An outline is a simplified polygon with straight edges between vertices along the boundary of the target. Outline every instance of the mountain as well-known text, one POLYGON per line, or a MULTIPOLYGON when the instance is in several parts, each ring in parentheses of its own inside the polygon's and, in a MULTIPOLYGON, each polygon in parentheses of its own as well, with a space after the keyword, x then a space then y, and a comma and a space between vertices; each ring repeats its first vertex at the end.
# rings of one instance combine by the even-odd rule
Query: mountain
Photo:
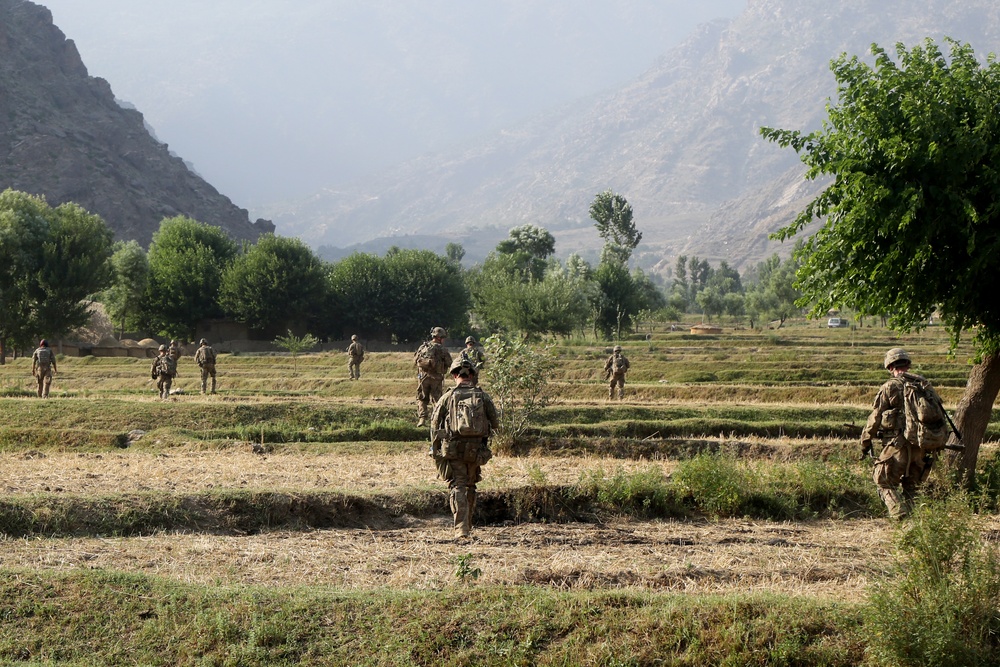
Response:
POLYGON ((829 62, 843 52, 865 56, 873 42, 889 48, 901 41, 909 45, 930 37, 940 42, 946 36, 970 43, 982 56, 1000 45, 1000 6, 989 0, 913 0, 901 4, 874 0, 752 0, 737 19, 706 24, 679 47, 666 54, 638 79, 610 93, 584 100, 458 148, 413 160, 372 178, 321 191, 309 199, 267 209, 282 233, 298 236, 315 245, 343 247, 384 237, 431 235, 441 240, 499 241, 511 226, 530 223, 546 227, 556 236, 559 255, 577 251, 595 258, 601 242, 588 217, 588 206, 598 192, 610 188, 626 196, 633 206, 637 226, 644 236, 637 253, 641 265, 666 269, 678 254, 692 254, 741 266, 758 261, 779 248, 766 235, 791 220, 820 185, 802 180, 804 170, 793 151, 765 143, 757 134, 762 125, 807 130, 820 128, 827 100, 837 94, 829 62))
POLYGON ((110 86, 104 79, 90 77, 73 42, 54 25, 48 9, 24 0, 0 0, 0 190, 11 188, 45 196, 51 206, 73 201, 103 218, 119 239, 135 239, 146 246, 163 218, 182 214, 223 229, 236 240, 252 240, 275 227, 267 220, 251 223, 247 211, 238 207, 187 167, 184 161, 151 135, 140 112, 118 104, 110 86))

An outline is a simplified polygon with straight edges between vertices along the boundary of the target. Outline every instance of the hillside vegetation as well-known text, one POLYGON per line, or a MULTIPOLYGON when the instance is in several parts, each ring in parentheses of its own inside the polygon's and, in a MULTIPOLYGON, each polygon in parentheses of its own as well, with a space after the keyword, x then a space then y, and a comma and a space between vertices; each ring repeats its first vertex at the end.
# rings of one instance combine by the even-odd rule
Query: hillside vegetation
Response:
MULTIPOLYGON (((499 454, 484 469, 474 542, 452 542, 444 483, 435 479, 425 430, 415 427, 414 376, 410 352, 367 354, 360 381, 348 381, 346 355, 220 355, 218 395, 201 396, 195 362, 184 356, 171 400, 158 401, 144 359, 62 357, 50 400, 34 399, 29 360, 21 358, 0 367, 0 464, 5 472, 0 507, 0 662, 38 664, 265 665, 286 664, 759 664, 852 665, 876 661, 865 603, 871 591, 893 571, 898 527, 888 521, 870 479, 870 462, 858 462, 857 435, 885 373, 879 365, 887 347, 903 345, 952 410, 964 387, 969 349, 949 355, 947 336, 939 327, 904 337, 880 328, 827 330, 811 321, 772 331, 729 330, 715 337, 657 330, 622 342, 633 365, 624 401, 609 402, 601 374, 609 348, 591 341, 557 341, 548 350, 558 362, 551 383, 554 401, 508 455, 499 454)), ((983 536, 997 534, 993 423, 981 457, 984 484, 973 500, 983 536)), ((941 496, 949 483, 938 470, 924 497, 941 496)))

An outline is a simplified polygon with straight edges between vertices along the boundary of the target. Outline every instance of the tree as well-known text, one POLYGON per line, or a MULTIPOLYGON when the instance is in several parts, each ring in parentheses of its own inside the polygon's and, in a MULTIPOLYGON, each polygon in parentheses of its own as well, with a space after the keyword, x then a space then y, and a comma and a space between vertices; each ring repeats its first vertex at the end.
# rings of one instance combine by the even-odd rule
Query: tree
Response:
POLYGON ((896 48, 898 63, 883 49, 873 44, 874 66, 843 54, 831 66, 838 83, 838 103, 828 105, 828 119, 822 130, 811 133, 762 128, 764 138, 797 151, 807 167, 807 179, 830 175, 834 180, 793 222, 775 234, 778 239, 792 238, 818 217, 823 223, 799 252, 798 284, 816 317, 833 307, 850 307, 861 316, 889 314, 889 324, 899 330, 920 330, 938 308, 956 342, 963 331, 974 329, 977 355, 955 417, 966 447, 959 463, 971 484, 978 453, 1000 384, 1000 300, 992 283, 1000 267, 1000 123, 1000 63, 991 57, 981 65, 970 46, 949 40, 950 56, 946 58, 932 40, 910 49, 899 43, 896 48))
POLYGON ((266 234, 228 266, 222 275, 219 297, 219 303, 227 314, 259 331, 267 331, 276 326, 298 321, 314 327, 325 305, 326 287, 326 272, 320 259, 300 240, 266 234))
POLYGON ((382 301, 383 312, 380 319, 396 339, 402 341, 413 341, 426 339, 431 326, 440 326, 450 331, 466 330, 468 323, 470 300, 460 268, 443 257, 426 250, 401 250, 387 255, 384 261, 384 269, 387 282, 382 301))
POLYGON ((496 253, 513 258, 516 270, 524 274, 524 279, 541 279, 544 274, 547 264, 546 259, 554 253, 555 241, 553 235, 543 228, 528 224, 513 228, 509 232, 509 238, 498 244, 496 248, 496 253))
POLYGON ((458 243, 450 242, 446 244, 445 251, 445 255, 448 260, 456 264, 460 264, 466 253, 464 247, 458 243))
POLYGON ((293 370, 297 373, 297 356, 303 352, 316 346, 320 342, 317 338, 311 334, 305 334, 302 336, 297 336, 289 329, 286 336, 279 336, 274 339, 273 343, 277 346, 287 351, 293 357, 293 370))
POLYGON ((0 192, 0 362, 5 360, 7 343, 25 348, 35 336, 58 337, 85 323, 89 317, 90 298, 108 285, 111 274, 110 263, 112 234, 100 217, 88 213, 76 204, 68 203, 52 209, 43 198, 12 190, 0 192))
POLYGON ((590 216, 594 221, 599 233, 605 242, 605 254, 613 256, 622 263, 627 263, 633 251, 641 241, 642 233, 638 232, 633 221, 633 214, 632 207, 622 195, 607 190, 597 195, 591 205, 589 211, 590 216))
POLYGON ((180 216, 163 220, 152 240, 148 254, 150 273, 148 286, 143 305, 143 319, 152 330, 173 337, 193 337, 196 325, 200 320, 222 316, 222 310, 217 301, 223 273, 237 253, 237 246, 220 228, 198 222, 186 217, 180 216))
POLYGON ((329 267, 327 288, 329 303, 327 310, 329 321, 324 324, 325 331, 341 338, 345 329, 367 337, 379 337, 387 339, 392 335, 383 316, 385 295, 391 288, 386 273, 384 260, 376 255, 356 252, 329 267))
POLYGON ((495 334, 482 341, 489 361, 484 373, 490 394, 498 409, 500 426, 493 439, 494 446, 499 453, 511 453, 518 437, 523 434, 534 418, 551 400, 548 381, 555 364, 546 350, 538 351, 523 343, 500 334, 495 334))
POLYGON ((136 327, 138 323, 137 319, 147 287, 149 276, 149 265, 147 255, 135 240, 116 243, 111 258, 112 277, 111 284, 100 296, 100 300, 103 304, 112 322, 119 325, 119 336, 123 335, 127 327, 136 327))

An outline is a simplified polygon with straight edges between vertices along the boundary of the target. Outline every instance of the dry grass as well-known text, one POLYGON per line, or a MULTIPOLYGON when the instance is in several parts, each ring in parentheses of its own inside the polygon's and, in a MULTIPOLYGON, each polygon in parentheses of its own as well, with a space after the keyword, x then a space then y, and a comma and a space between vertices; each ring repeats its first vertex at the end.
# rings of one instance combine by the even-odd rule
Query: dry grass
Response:
POLYGON ((441 589, 456 583, 459 556, 468 556, 470 566, 481 570, 478 585, 539 585, 561 589, 639 588, 699 594, 759 591, 857 601, 888 560, 892 527, 887 520, 776 523, 735 520, 715 522, 619 522, 603 524, 538 525, 534 524, 476 528, 472 543, 455 543, 451 538, 450 517, 392 530, 335 530, 300 533, 281 532, 241 537, 174 534, 114 539, 3 540, 0 566, 51 570, 101 568, 153 574, 192 583, 224 585, 323 586, 352 589, 441 589))

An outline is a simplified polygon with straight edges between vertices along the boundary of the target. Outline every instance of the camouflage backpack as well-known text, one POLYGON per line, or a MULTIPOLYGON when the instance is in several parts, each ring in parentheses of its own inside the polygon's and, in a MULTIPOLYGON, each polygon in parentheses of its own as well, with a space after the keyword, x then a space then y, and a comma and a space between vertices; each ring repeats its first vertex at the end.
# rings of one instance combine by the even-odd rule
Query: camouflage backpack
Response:
POLYGON ((160 371, 172 377, 176 377, 177 362, 175 358, 168 353, 161 358, 160 359, 160 371))
POLYGON ((420 371, 427 373, 432 373, 436 371, 437 367, 437 363, 433 354, 433 345, 429 342, 423 342, 414 355, 414 362, 420 371))
POLYGON ((448 429, 450 436, 465 438, 483 438, 488 436, 490 427, 485 408, 482 389, 474 386, 459 386, 454 389, 448 398, 448 429))
POLYGON ((54 355, 50 349, 46 347, 40 347, 38 350, 37 362, 40 369, 44 372, 48 371, 51 365, 54 355))
POLYGON ((905 423, 902 434, 906 440, 924 450, 936 450, 944 447, 949 437, 949 425, 941 400, 929 381, 919 376, 905 373, 899 378, 903 385, 905 423))

